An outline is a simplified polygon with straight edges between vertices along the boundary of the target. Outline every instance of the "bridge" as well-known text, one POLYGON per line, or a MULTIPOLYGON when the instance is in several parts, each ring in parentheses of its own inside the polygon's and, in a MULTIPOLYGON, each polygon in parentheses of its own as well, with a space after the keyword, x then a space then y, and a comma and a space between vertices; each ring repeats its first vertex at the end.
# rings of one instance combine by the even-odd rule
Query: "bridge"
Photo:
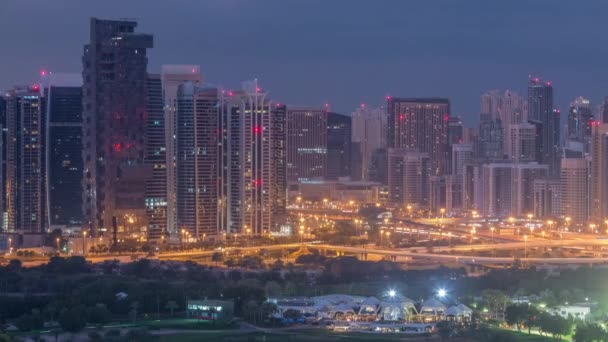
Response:
MULTIPOLYGON (((262 250, 297 250, 305 248, 318 250, 322 253, 334 252, 338 255, 352 255, 364 260, 371 256, 380 256, 388 260, 405 262, 414 261, 453 262, 467 264, 512 264, 518 261, 528 264, 591 264, 608 263, 608 257, 574 257, 552 258, 525 258, 478 256, 471 256, 455 253, 466 251, 511 250, 530 248, 544 248, 594 246, 608 246, 608 240, 534 240, 526 242, 516 242, 496 244, 468 245, 449 247, 435 247, 432 252, 424 252, 425 248, 417 247, 400 249, 384 248, 373 246, 346 246, 310 243, 299 243, 229 248, 221 251, 225 253, 241 254, 256 253, 262 250)), ((198 250, 194 251, 175 252, 158 254, 158 258, 164 260, 209 258, 219 250, 198 250)))

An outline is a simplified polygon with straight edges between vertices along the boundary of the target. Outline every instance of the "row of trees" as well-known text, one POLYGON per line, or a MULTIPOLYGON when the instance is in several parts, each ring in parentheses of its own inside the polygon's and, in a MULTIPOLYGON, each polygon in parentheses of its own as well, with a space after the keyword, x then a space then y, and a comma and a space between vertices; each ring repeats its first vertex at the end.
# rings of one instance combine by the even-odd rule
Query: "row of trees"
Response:
POLYGON ((568 335, 572 330, 574 323, 573 319, 564 318, 558 315, 538 310, 535 306, 524 304, 525 305, 519 304, 507 306, 505 315, 506 322, 511 325, 515 325, 520 332, 522 327, 526 327, 529 335, 533 329, 538 329, 541 335, 550 335, 556 339, 561 339, 563 335, 568 335))

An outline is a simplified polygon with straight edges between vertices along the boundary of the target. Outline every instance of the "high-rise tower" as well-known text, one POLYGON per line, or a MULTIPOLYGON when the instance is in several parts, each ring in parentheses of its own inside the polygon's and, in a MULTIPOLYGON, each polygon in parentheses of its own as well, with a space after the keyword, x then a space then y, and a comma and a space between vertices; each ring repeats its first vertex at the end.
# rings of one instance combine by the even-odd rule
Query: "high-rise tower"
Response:
POLYGON ((325 108, 319 108, 297 107, 288 105, 286 115, 286 129, 287 139, 286 143, 287 151, 287 178, 288 182, 306 181, 316 179, 322 179, 326 176, 327 160, 327 112, 325 108))
POLYGON ((7 177, 6 192, 8 220, 7 225, 9 232, 41 233, 46 229, 45 201, 44 146, 44 133, 45 127, 44 112, 44 103, 41 99, 39 85, 30 87, 15 88, 6 94, 7 106, 7 126, 8 130, 7 145, 7 177))
POLYGON ((538 141, 537 147, 538 162, 542 164, 548 165, 550 176, 555 177, 559 175, 559 152, 560 146, 559 133, 560 129, 559 120, 559 111, 553 109, 553 88, 551 82, 545 82, 538 78, 530 78, 528 85, 528 117, 529 121, 540 125, 540 137, 538 141))
POLYGON ((216 88, 200 88, 192 81, 179 86, 177 100, 177 142, 176 146, 177 184, 177 207, 178 229, 188 231, 192 237, 201 239, 218 233, 218 129, 220 110, 221 92, 216 88))
POLYGON ((450 113, 450 107, 448 99, 436 98, 389 98, 387 107, 388 119, 388 129, 387 142, 389 148, 416 148, 422 153, 427 153, 431 160, 431 175, 441 175, 447 173, 449 156, 448 139, 448 124, 450 113))
POLYGON ((176 200, 177 188, 176 168, 177 120, 177 93, 179 85, 188 82, 193 82, 194 86, 199 86, 202 81, 202 76, 199 65, 163 65, 161 70, 162 88, 162 92, 164 104, 165 120, 166 160, 167 213, 167 230, 170 237, 174 242, 180 237, 177 222, 176 200))
POLYGON ((45 158, 46 179, 45 184, 47 221, 50 227, 59 226, 79 226, 82 222, 82 204, 74 200, 82 195, 82 177, 83 173, 82 148, 82 77, 78 74, 62 74, 43 72, 41 84, 45 105, 45 158))
POLYGON ((116 217, 120 231, 141 233, 147 219, 144 198, 145 179, 143 170, 145 150, 145 131, 147 122, 146 103, 146 87, 147 49, 153 46, 153 35, 135 33, 137 22, 128 20, 105 20, 91 18, 90 41, 84 48, 83 60, 83 159, 84 163, 83 198, 84 218, 93 236, 111 229, 113 217, 116 217))

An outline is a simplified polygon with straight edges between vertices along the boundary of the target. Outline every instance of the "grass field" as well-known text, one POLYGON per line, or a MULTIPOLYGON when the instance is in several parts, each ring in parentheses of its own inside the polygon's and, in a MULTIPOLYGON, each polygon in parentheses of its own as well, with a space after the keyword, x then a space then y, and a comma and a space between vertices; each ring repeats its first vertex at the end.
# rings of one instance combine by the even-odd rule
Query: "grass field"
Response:
MULTIPOLYGON (((256 332, 254 333, 240 333, 236 331, 232 332, 210 333, 178 333, 159 337, 161 342, 169 342, 220 341, 243 342, 263 341, 268 342, 280 342, 284 341, 291 342, 310 342, 333 341, 412 341, 410 342, 434 341, 439 339, 432 337, 408 337, 401 334, 384 334, 350 333, 333 332, 321 329, 315 330, 309 330, 267 333, 256 332)), ((453 342, 463 341, 464 340, 452 339, 453 342)))

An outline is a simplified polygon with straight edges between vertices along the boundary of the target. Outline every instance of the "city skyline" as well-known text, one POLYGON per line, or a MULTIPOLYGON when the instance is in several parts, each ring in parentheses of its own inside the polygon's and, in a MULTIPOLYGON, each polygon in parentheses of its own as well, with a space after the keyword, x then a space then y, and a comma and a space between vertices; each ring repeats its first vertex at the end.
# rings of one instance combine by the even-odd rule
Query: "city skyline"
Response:
POLYGON ((206 2, 185 2, 173 6, 138 2, 93 4, 83 5, 73 1, 62 1, 63 7, 39 2, 38 11, 31 11, 26 4, 7 3, 0 14, 0 31, 8 31, 25 12, 38 24, 18 30, 11 49, 0 66, 0 89, 36 80, 41 69, 63 72, 78 72, 80 47, 86 42, 86 32, 82 29, 90 16, 112 19, 137 16, 141 32, 155 33, 157 44, 150 54, 149 72, 159 72, 162 64, 200 64, 205 80, 227 87, 236 87, 242 79, 259 78, 266 89, 272 89, 272 97, 283 103, 318 106, 330 102, 332 111, 348 114, 362 102, 372 106, 382 105, 385 95, 421 97, 436 96, 450 98, 454 115, 460 115, 467 124, 477 123, 479 95, 491 89, 509 89, 525 95, 525 77, 530 74, 541 76, 555 84, 555 105, 566 113, 570 102, 580 95, 590 99, 594 111, 605 95, 608 79, 601 66, 606 53, 598 42, 606 28, 602 20, 592 20, 607 6, 598 2, 582 8, 573 4, 541 1, 526 5, 526 11, 519 11, 517 4, 487 4, 475 1, 457 5, 442 1, 422 4, 390 4, 381 2, 372 4, 360 2, 348 2, 352 16, 338 16, 345 3, 306 2, 287 5, 272 1, 254 4, 240 1, 206 2), (265 18, 252 29, 246 12, 258 8, 265 18), (234 16, 233 26, 216 25, 218 18, 227 15, 234 16), (423 19, 438 9, 446 9, 437 14, 438 25, 431 25, 423 19), (421 13, 404 21, 395 15, 401 11, 421 13), (247 43, 242 52, 229 45, 235 39, 247 43), (385 43, 395 41, 404 43, 391 49, 384 49, 385 43), (306 14, 314 16, 316 25, 307 25, 306 14), (261 44, 252 44, 251 35, 263 38, 261 44), (525 33, 531 30, 537 30, 536 39, 525 33), (570 42, 565 50, 561 37, 570 42), (183 39, 171 40, 171 35, 179 35, 183 39), (284 30, 273 30, 274 25, 281 25, 284 30), (11 68, 18 62, 25 68, 11 68), (403 82, 402 75, 415 82, 403 82), (36 50, 27 46, 35 41, 36 50), (332 31, 332 35, 323 34, 324 30, 332 31), (280 49, 267 49, 275 46, 285 47, 280 49), (60 20, 69 13, 69 20, 60 20))

